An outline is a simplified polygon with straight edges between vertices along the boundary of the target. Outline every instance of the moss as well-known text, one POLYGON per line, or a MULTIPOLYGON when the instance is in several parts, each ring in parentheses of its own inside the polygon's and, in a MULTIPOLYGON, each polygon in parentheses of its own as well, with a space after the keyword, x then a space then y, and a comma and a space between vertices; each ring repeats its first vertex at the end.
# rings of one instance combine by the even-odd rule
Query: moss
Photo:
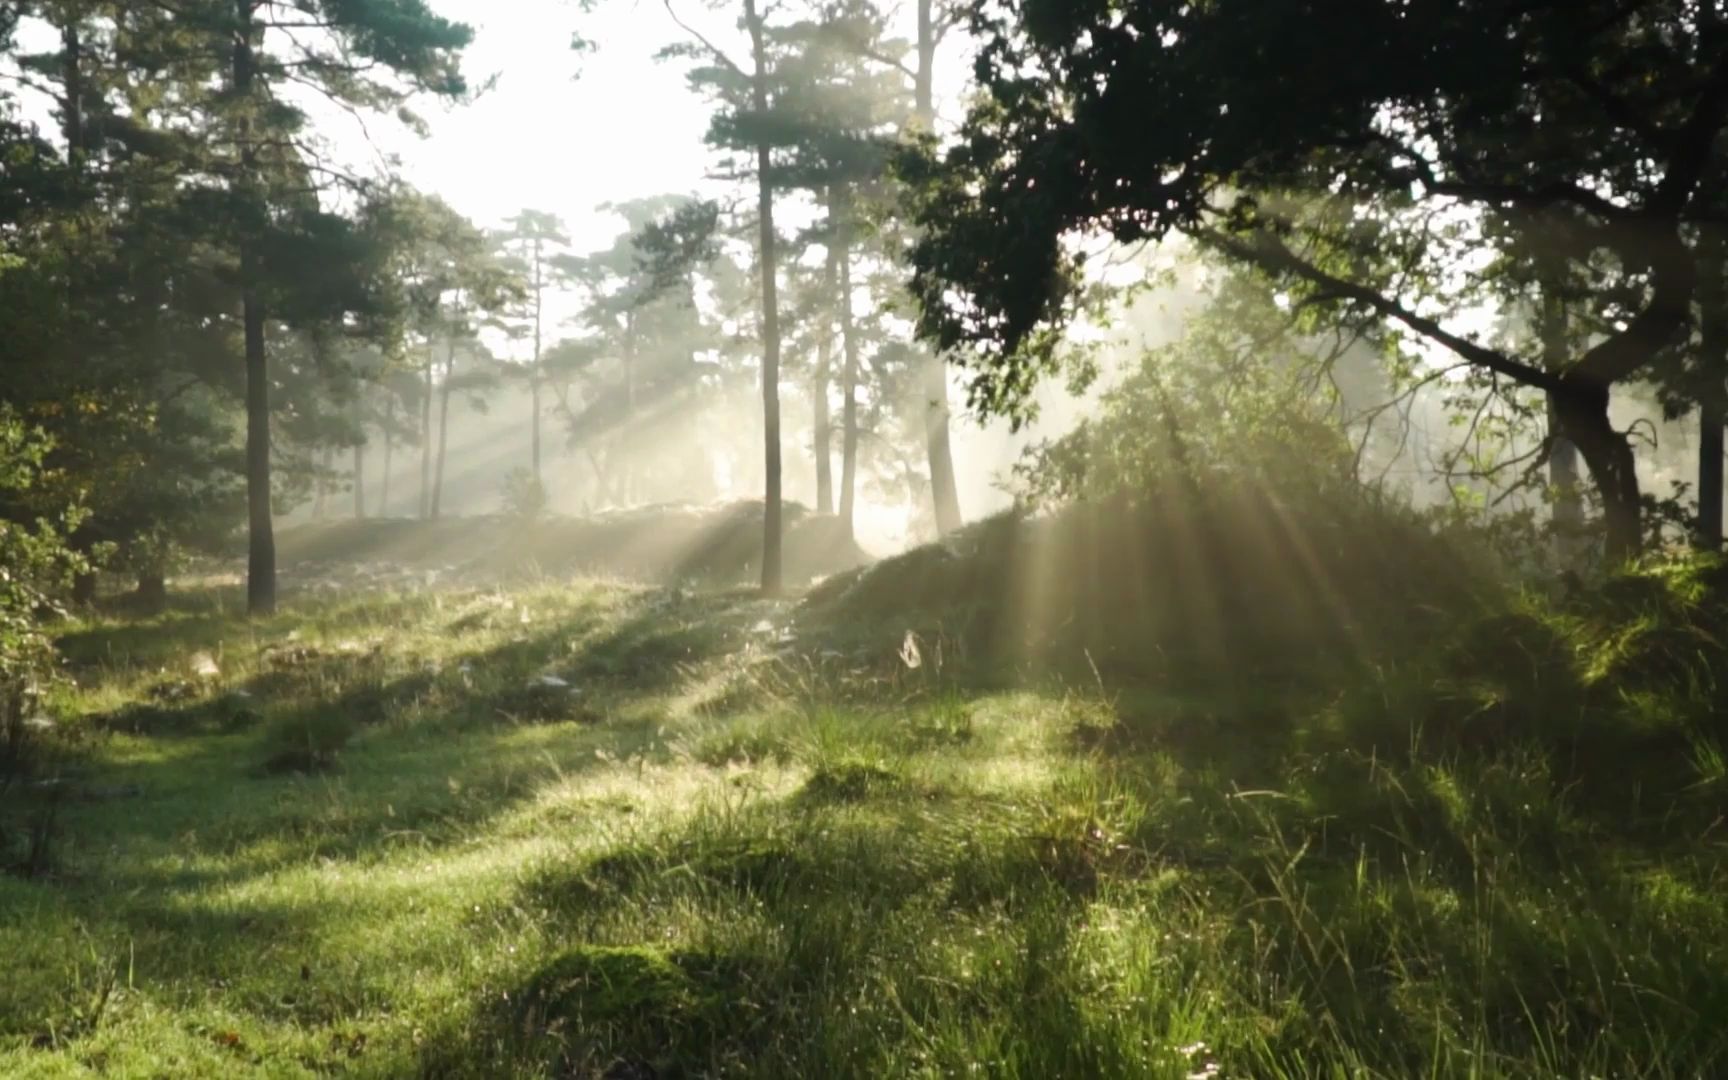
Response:
POLYGON ((663 952, 649 948, 582 946, 566 952, 542 968, 524 989, 523 1003, 525 1023, 541 1025, 562 1017, 577 1023, 611 1022, 652 1023, 673 1020, 692 1010, 699 998, 695 987, 686 972, 663 952))
POLYGON ((265 771, 274 773, 291 772, 320 772, 334 769, 342 752, 357 731, 360 724, 354 715, 333 709, 317 709, 281 720, 268 734, 265 771))
POLYGON ((801 796, 808 800, 820 802, 853 802, 898 791, 904 787, 904 777, 879 762, 863 757, 849 756, 818 765, 801 790, 801 796))

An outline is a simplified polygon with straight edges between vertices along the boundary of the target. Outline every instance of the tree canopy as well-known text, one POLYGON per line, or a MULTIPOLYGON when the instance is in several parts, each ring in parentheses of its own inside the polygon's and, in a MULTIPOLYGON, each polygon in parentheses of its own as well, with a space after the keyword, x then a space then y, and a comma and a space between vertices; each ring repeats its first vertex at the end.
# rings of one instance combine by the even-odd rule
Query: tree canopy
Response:
POLYGON ((1295 297, 1343 319, 1378 319, 1411 341, 1453 354, 1490 375, 1549 393, 1563 434, 1581 450, 1606 508, 1613 547, 1623 553, 1637 549, 1639 496, 1630 447, 1606 416, 1610 388, 1650 369, 1686 337, 1697 270, 1693 248, 1698 230, 1715 219, 1724 165, 1718 139, 1728 115, 1728 39, 1709 5, 1486 1, 1259 4, 1244 2, 981 0, 970 8, 982 98, 970 111, 954 148, 907 166, 921 186, 919 217, 928 232, 915 257, 925 333, 973 367, 972 397, 983 408, 1012 413, 1059 358, 1063 330, 1082 314, 1088 235, 1134 244, 1180 233, 1275 277, 1295 297), (1487 345, 1468 318, 1494 276, 1529 268, 1536 257, 1563 265, 1552 285, 1584 307, 1601 332, 1557 363, 1487 345))

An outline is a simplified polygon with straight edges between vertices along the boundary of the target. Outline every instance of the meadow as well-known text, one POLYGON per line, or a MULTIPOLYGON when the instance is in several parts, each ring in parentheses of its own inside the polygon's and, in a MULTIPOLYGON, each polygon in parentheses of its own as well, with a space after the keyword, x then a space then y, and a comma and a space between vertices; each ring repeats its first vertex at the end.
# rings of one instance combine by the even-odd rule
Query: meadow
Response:
POLYGON ((247 620, 232 589, 191 589, 155 614, 112 607, 60 628, 68 679, 28 749, 30 770, 0 798, 6 875, 0 875, 0 1073, 9 1076, 1237 1076, 1696 1076, 1716 1073, 1728 1048, 1728 891, 1722 854, 1728 769, 1717 734, 1712 659, 1728 617, 1718 564, 1685 562, 1627 575, 1584 597, 1513 596, 1420 654, 1297 683, 1215 676, 1127 680, 1095 665, 1005 672, 892 620, 816 619, 812 605, 737 592, 546 578, 507 586, 304 590, 271 619, 247 620))

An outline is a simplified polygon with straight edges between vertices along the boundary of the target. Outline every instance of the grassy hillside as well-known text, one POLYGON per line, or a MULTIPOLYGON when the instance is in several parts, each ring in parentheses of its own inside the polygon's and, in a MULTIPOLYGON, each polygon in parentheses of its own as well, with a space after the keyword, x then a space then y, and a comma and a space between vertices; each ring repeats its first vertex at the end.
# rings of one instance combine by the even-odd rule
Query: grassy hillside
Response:
POLYGON ((838 583, 800 608, 747 595, 586 583, 307 594, 273 620, 246 623, 232 594, 200 594, 151 619, 91 618, 63 635, 70 677, 28 775, 1 795, 0 1076, 707 1076, 1701 1076, 1728 1062, 1728 882, 1722 850, 1728 791, 1717 677, 1728 614, 1722 567, 1694 564, 1641 573, 1577 596, 1510 596, 1429 625, 1425 642, 1305 680, 1030 675, 1009 686, 982 649, 925 635, 903 655, 912 597, 890 603, 862 579, 838 583))
MULTIPOLYGON (((288 583, 381 585, 443 580, 473 583, 575 574, 655 582, 678 581, 725 586, 759 581, 762 537, 762 504, 748 501, 712 507, 660 506, 580 518, 551 516, 533 522, 502 516, 451 518, 428 522, 403 518, 336 521, 292 527, 280 534, 278 556, 288 583)), ((812 514, 795 505, 786 507, 785 569, 788 582, 796 584, 863 565, 870 557, 844 534, 837 519, 812 514)))

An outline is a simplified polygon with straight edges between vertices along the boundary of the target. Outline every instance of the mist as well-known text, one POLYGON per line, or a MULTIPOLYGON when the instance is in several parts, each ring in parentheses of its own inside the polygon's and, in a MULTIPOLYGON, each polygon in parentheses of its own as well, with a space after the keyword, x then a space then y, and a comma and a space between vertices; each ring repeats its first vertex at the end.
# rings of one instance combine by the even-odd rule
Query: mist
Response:
POLYGON ((777 1078, 1713 1077, 1728 1057, 1728 291, 1728 9, 1715 2, 1105 0, 0 0, 0 1076, 777 1078))

